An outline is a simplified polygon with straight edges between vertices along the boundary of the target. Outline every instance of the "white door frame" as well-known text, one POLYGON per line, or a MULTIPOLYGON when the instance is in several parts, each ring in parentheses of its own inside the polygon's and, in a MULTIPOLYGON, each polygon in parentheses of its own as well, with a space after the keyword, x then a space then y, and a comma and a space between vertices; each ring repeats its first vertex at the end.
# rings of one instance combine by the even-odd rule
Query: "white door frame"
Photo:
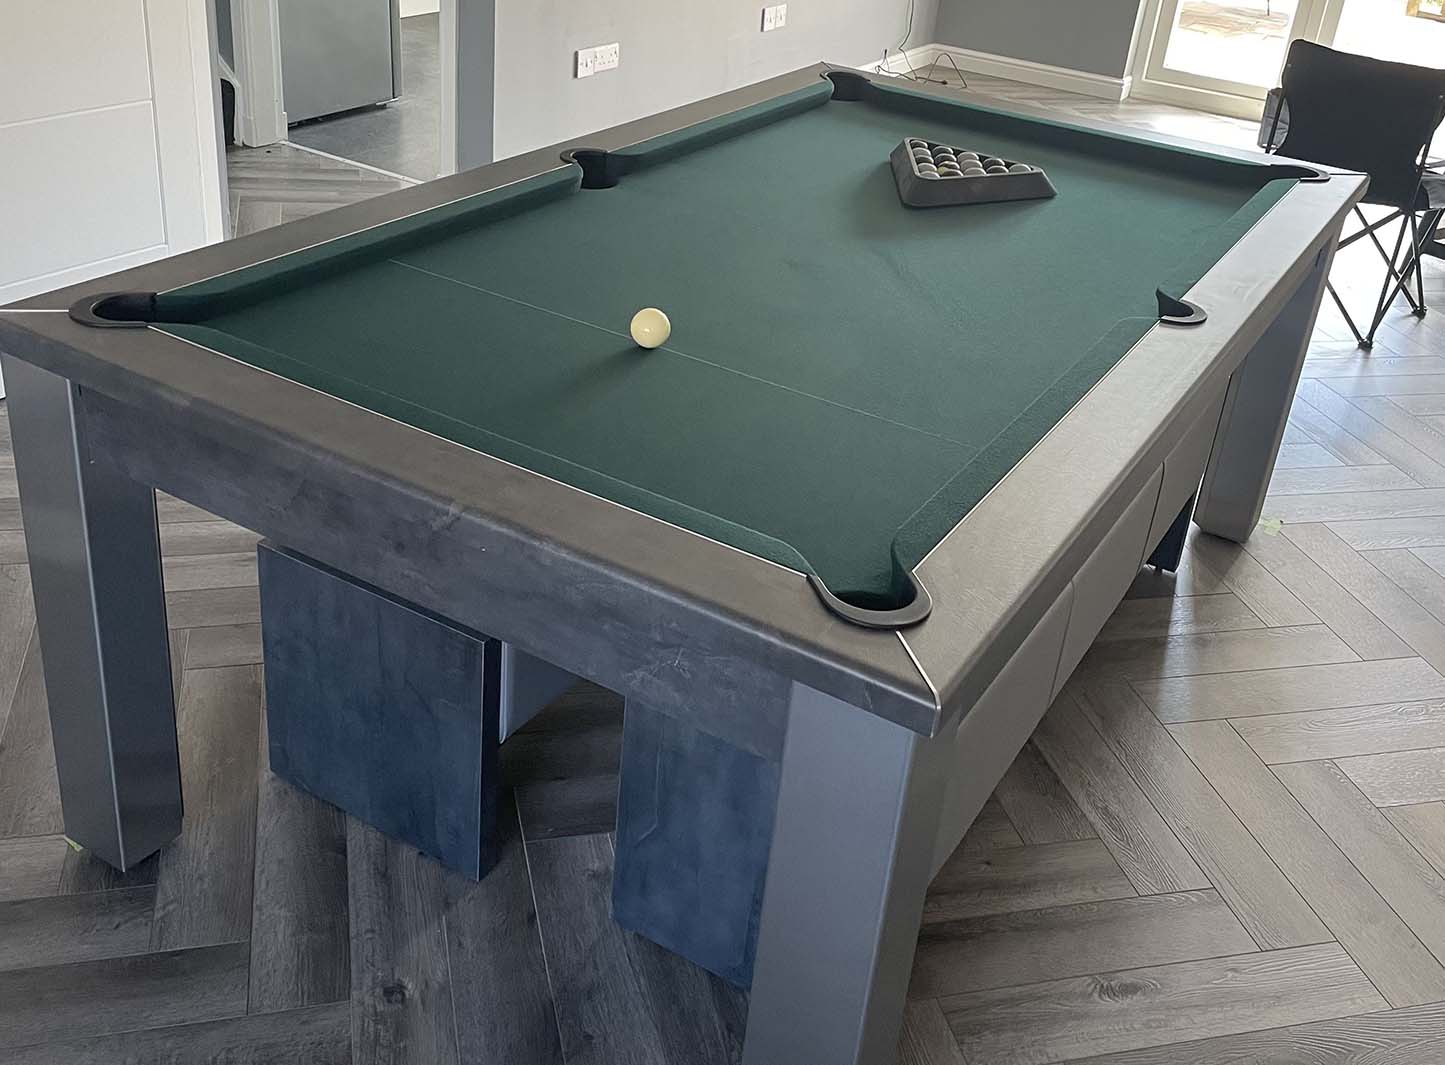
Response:
MULTIPOLYGON (((1134 51, 1132 96, 1255 120, 1260 117, 1265 96, 1270 86, 1254 86, 1240 82, 1177 71, 1165 71, 1163 63, 1178 8, 1184 0, 1146 0, 1134 51)), ((1299 0, 1295 19, 1290 28, 1290 39, 1301 38, 1327 43, 1333 38, 1345 0, 1299 0)))
POLYGON ((233 0, 231 11, 233 30, 235 73, 239 82, 236 88, 236 139, 239 144, 256 147, 284 141, 287 136, 287 125, 282 92, 282 76, 278 0, 233 0))
POLYGON ((177 252, 227 239, 231 234, 214 5, 210 0, 189 0, 183 6, 184 18, 156 17, 148 5, 148 36, 151 56, 157 142, 162 163, 163 207, 168 248, 177 252), (162 34, 172 35, 171 46, 163 46, 162 34))
POLYGON ((1328 45, 1332 44, 1338 29, 1347 0, 1320 0, 1317 26, 1315 36, 1308 38, 1319 43, 1328 45))

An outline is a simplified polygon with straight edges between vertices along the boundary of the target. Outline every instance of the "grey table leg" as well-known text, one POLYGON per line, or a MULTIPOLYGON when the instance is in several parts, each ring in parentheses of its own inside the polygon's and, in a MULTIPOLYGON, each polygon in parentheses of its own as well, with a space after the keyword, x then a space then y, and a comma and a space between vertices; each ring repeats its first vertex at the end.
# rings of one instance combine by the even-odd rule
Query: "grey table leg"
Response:
POLYGON ((162 574, 153 490, 89 459, 70 381, 24 362, 5 358, 2 369, 9 391, 10 419, 66 831, 71 838, 122 871, 140 861, 179 834, 181 822, 180 776, 162 574))
POLYGON ((795 686, 791 703, 771 857, 763 903, 743 1061, 747 1065, 893 1065, 938 824, 949 749, 945 735, 929 740, 809 688, 795 686))
POLYGON ((1204 531, 1238 542, 1246 540, 1258 522, 1333 258, 1334 244, 1321 252, 1320 259, 1232 377, 1193 519, 1204 531))

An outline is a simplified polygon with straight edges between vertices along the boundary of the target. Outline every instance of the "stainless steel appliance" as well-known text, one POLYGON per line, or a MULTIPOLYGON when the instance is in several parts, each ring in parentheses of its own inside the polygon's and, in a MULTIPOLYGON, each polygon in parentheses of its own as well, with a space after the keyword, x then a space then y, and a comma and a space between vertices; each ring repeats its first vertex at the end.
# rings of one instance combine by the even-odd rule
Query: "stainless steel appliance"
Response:
POLYGON ((281 0, 279 10, 284 102, 288 123, 292 124, 325 115, 393 100, 401 94, 400 20, 398 0, 281 0))

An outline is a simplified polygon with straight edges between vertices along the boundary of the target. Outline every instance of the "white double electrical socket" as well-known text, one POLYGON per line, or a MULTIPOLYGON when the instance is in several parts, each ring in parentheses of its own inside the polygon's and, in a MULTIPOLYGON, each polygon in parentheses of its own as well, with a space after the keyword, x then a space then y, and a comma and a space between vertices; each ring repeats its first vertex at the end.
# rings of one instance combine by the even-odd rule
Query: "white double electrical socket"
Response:
POLYGON ((609 44, 580 49, 575 52, 575 78, 585 78, 609 70, 617 68, 620 64, 620 43, 614 42, 609 44))

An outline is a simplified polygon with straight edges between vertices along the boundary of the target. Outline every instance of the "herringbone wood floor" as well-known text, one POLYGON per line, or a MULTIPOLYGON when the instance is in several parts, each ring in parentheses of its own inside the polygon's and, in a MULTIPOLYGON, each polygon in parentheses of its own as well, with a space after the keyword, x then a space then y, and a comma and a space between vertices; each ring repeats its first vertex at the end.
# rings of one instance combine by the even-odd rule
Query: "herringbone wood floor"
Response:
POLYGON ((285 143, 261 148, 239 148, 228 151, 227 168, 233 235, 239 236, 416 183, 382 174, 285 143))
MULTIPOLYGON (((1355 352, 1334 313, 1325 315, 1310 356, 1263 524, 1245 547, 1197 535, 1177 578, 1144 573, 932 888, 922 932, 900 1061, 905 1065, 1163 1065, 1167 1063, 1436 1065, 1445 1060, 1445 319, 1394 313, 1372 355, 1355 352)), ((160 500, 187 798, 185 834, 135 872, 121 877, 64 843, 4 407, 0 407, 0 1063, 417 1063, 421 1065, 707 1065, 735 1061, 746 998, 608 921, 609 838, 621 706, 608 692, 579 687, 504 748, 513 797, 507 858, 481 885, 468 883, 274 779, 265 769, 253 535, 171 499, 160 500)), ((284 149, 233 157, 233 194, 242 229, 377 191, 375 177, 284 149)), ((1131 121, 1238 139, 1242 126, 1206 117, 1014 89, 1076 113, 1118 113, 1131 121)), ((1352 298, 1369 300, 1369 259, 1354 256, 1341 265, 1352 298)), ((1431 269, 1432 297, 1445 300, 1445 269, 1431 269)))

